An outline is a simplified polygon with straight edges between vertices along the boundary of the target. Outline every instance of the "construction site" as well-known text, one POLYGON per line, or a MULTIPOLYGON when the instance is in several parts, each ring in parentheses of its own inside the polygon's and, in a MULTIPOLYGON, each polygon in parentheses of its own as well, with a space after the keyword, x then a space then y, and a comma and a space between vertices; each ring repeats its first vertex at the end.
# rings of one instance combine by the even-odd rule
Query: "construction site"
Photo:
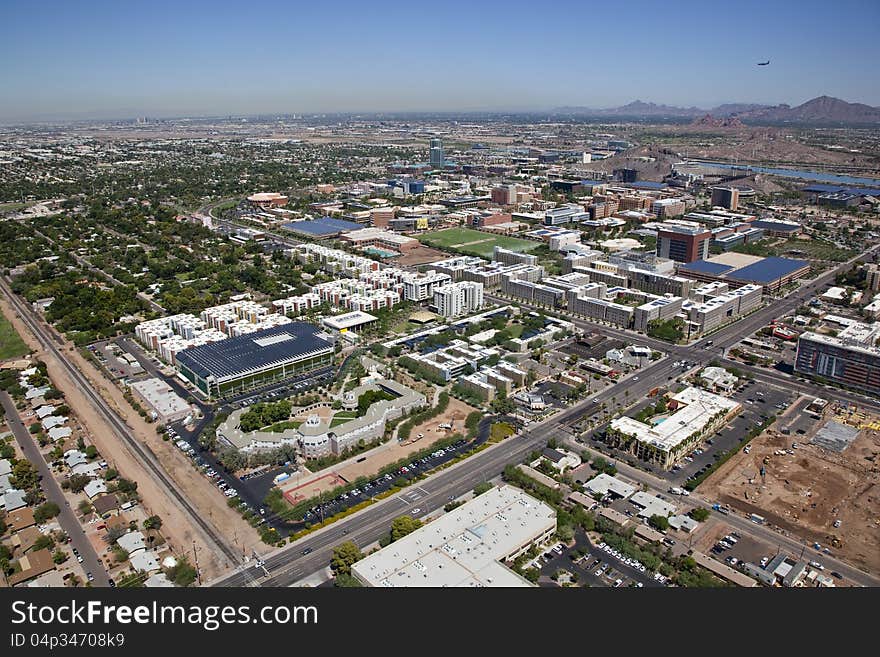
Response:
POLYGON ((792 432, 789 427, 801 425, 800 419, 779 421, 750 443, 748 447, 726 462, 700 489, 703 493, 748 514, 757 514, 790 535, 803 539, 808 546, 851 562, 870 572, 880 572, 880 442, 880 418, 845 405, 827 404, 821 412, 807 414, 805 428, 792 432))

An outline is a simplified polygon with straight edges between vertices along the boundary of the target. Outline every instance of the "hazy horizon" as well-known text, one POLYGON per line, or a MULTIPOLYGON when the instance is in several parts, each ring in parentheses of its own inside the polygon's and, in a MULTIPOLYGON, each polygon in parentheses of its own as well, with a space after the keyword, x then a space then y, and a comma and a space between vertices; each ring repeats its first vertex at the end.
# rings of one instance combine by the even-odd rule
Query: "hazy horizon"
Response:
POLYGON ((843 0, 832 6, 816 0, 788 4, 748 1, 737 4, 734 12, 707 11, 706 3, 687 0, 670 9, 645 0, 634 0, 622 7, 596 6, 567 0, 538 7, 519 0, 487 6, 453 0, 434 7, 393 2, 368 8, 353 2, 298 7, 279 0, 257 0, 245 6, 220 0, 179 5, 163 0, 140 6, 106 2, 72 3, 51 1, 38 5, 3 5, 0 14, 8 31, 0 51, 9 65, 0 74, 4 97, 0 117, 4 124, 49 121, 309 113, 446 112, 538 112, 561 106, 614 107, 636 101, 708 109, 723 103, 797 104, 825 95, 880 106, 880 90, 874 63, 880 60, 880 44, 872 34, 880 19, 880 4, 866 7, 852 0, 843 0))

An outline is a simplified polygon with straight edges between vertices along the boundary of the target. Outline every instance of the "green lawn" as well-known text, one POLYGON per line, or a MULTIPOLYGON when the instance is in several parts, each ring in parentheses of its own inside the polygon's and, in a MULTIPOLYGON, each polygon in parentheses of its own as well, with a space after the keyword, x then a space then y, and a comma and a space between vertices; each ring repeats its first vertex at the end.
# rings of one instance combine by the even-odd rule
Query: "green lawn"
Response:
POLYGON ((539 247, 542 243, 506 236, 499 236, 467 228, 452 228, 419 236, 419 240, 428 246, 491 259, 494 247, 497 245, 507 249, 519 252, 529 252, 539 247))
POLYGON ((0 212, 10 212, 22 210, 33 203, 17 202, 11 202, 9 203, 0 203, 0 212))
POLYGON ((357 413, 350 411, 341 411, 336 413, 331 421, 330 426, 331 428, 340 424, 348 422, 357 417, 357 413))
POLYGON ((736 246, 732 250, 736 252, 764 257, 771 256, 779 256, 797 259, 820 260, 842 262, 855 255, 855 251, 847 249, 842 249, 826 242, 819 240, 805 240, 791 239, 775 243, 769 240, 736 246))
POLYGON ((0 360, 10 359, 20 357, 29 353, 29 349, 15 330, 9 321, 2 315, 0 315, 0 360))

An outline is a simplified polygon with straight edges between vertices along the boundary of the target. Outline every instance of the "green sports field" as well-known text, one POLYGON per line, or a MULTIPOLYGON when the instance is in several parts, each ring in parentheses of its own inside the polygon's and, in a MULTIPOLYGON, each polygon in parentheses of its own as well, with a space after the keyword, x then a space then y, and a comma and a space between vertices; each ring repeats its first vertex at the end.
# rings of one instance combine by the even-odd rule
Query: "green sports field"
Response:
POLYGON ((29 350, 6 317, 0 314, 0 360, 16 358, 28 354, 29 350))
POLYGON ((466 228, 451 228, 418 236, 421 243, 443 250, 452 250, 463 254, 474 255, 490 259, 495 245, 518 252, 528 252, 540 246, 539 242, 504 236, 497 235, 466 228))

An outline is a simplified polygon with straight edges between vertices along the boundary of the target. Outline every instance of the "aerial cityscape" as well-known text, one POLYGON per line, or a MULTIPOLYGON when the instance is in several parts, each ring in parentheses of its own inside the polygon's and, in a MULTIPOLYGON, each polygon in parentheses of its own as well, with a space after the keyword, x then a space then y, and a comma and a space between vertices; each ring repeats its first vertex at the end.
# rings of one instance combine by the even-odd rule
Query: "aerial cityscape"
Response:
MULTIPOLYGON (((47 19, 47 36, 69 19, 96 41, 73 48, 66 73, 52 49, 0 76, 11 101, 0 118, 0 587, 241 587, 840 588, 880 586, 880 81, 871 66, 880 45, 864 46, 859 65, 836 78, 810 59, 808 37, 765 40, 760 27, 738 22, 747 52, 694 71, 644 72, 632 53, 610 55, 565 43, 554 60, 515 55, 493 26, 475 48, 498 69, 450 51, 449 61, 407 60, 416 45, 456 51, 451 17, 437 18, 437 42, 425 10, 360 27, 382 37, 406 25, 416 32, 370 53, 326 52, 313 34, 261 70, 269 52, 223 53, 212 63, 175 38, 196 19, 188 7, 168 34, 168 50, 129 69, 145 46, 138 34, 116 61, 95 54, 118 43, 108 27, 133 19, 121 8, 88 25, 64 14, 47 19), (134 88, 168 75, 149 97, 134 88)), ((205 40, 251 39, 222 7, 203 27, 205 40)), ((615 19, 602 8, 583 40, 643 12, 670 25, 639 1, 615 19)), ((681 53, 671 41, 646 67, 667 68, 681 53)), ((13 27, 38 11, 23 5, 2 10, 13 27)), ((313 9, 303 9, 296 30, 315 31, 313 9)), ((352 16, 340 16, 340 33, 359 30, 352 16)), ((480 33, 467 24, 460 44, 480 33)), ((460 21, 483 21, 482 7, 460 21)), ((583 6, 558 7, 580 17, 583 6)))

